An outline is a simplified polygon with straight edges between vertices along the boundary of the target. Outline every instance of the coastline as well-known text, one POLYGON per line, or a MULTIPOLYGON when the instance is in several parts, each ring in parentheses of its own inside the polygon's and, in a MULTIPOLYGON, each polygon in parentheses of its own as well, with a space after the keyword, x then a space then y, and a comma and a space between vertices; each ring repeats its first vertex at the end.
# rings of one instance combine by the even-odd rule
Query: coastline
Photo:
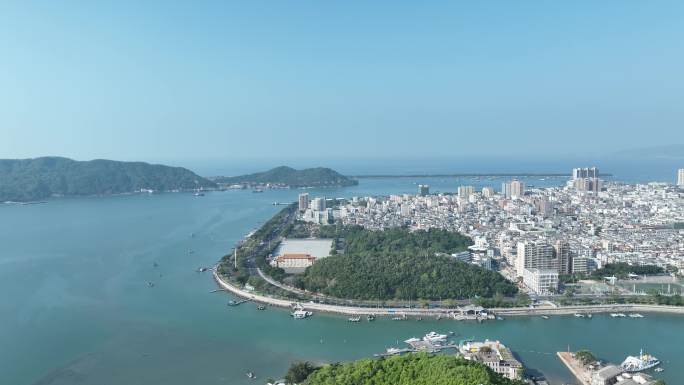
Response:
MULTIPOLYGON (((572 315, 576 313, 590 313, 594 314, 618 312, 636 312, 677 314, 684 315, 684 307, 660 305, 625 304, 613 304, 609 305, 581 305, 551 308, 492 308, 488 310, 499 316, 513 316, 572 315)), ((307 302, 301 304, 305 309, 343 315, 357 316, 361 315, 392 316, 400 315, 425 317, 430 316, 443 316, 455 310, 447 308, 366 308, 362 307, 334 305, 307 302)), ((223 289, 239 297, 274 306, 286 308, 291 308, 296 302, 271 297, 243 290, 226 281, 219 276, 217 266, 211 270, 215 281, 223 289)))

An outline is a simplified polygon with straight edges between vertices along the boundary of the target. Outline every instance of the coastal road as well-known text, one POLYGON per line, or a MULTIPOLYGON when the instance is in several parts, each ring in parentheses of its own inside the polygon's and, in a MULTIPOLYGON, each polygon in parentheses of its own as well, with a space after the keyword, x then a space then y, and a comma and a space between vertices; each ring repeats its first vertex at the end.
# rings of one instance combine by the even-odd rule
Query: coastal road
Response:
MULTIPOLYGON (((585 305, 550 308, 494 308, 488 310, 500 316, 529 316, 552 315, 570 315, 576 313, 602 313, 625 312, 661 313, 684 314, 684 307, 653 305, 621 304, 613 305, 585 305)), ((305 309, 347 315, 366 315, 395 316, 399 315, 427 317, 446 316, 456 309, 440 308, 379 308, 324 304, 311 302, 301 303, 305 309)), ((240 297, 247 298, 254 301, 281 307, 289 308, 295 305, 293 301, 274 298, 244 290, 228 282, 218 275, 218 269, 213 269, 213 277, 222 288, 240 297)))

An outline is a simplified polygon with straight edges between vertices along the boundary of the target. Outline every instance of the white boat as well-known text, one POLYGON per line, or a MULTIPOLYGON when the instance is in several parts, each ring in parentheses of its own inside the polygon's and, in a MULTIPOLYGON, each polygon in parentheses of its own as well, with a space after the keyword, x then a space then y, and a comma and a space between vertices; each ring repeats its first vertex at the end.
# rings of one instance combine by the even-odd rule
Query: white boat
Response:
POLYGON ((629 314, 629 317, 632 318, 644 318, 644 316, 638 313, 632 313, 634 314, 629 314))
POLYGON ((303 319, 313 315, 314 314, 310 311, 307 311, 302 309, 298 309, 291 313, 291 315, 296 319, 303 319))
POLYGON ((660 367, 653 370, 656 372, 663 372, 664 370, 664 369, 660 367))
POLYGON ((574 316, 578 318, 583 318, 586 316, 583 314, 579 313, 575 313, 574 316))
POLYGON ((398 348, 387 348, 386 350, 386 354, 392 355, 401 353, 402 350, 398 348))
POLYGON ((544 319, 549 319, 549 316, 544 315, 540 316, 544 319))
POLYGON ((350 317, 349 319, 348 317, 348 322, 359 322, 361 321, 361 317, 350 317))
POLYGON ((410 345, 411 344, 418 342, 422 341, 421 340, 417 338, 413 337, 413 338, 408 339, 404 341, 406 343, 410 345))
POLYGON ((448 336, 444 334, 439 334, 433 331, 424 336, 423 339, 424 341, 433 342, 439 342, 444 341, 446 340, 448 336))
POLYGON ((621 365, 621 368, 627 372, 638 372, 646 370, 654 367, 660 364, 660 361, 655 357, 648 354, 644 354, 641 349, 639 356, 629 356, 625 359, 621 365))
POLYGON ((616 313, 611 313, 610 316, 614 318, 618 317, 618 314, 616 313))

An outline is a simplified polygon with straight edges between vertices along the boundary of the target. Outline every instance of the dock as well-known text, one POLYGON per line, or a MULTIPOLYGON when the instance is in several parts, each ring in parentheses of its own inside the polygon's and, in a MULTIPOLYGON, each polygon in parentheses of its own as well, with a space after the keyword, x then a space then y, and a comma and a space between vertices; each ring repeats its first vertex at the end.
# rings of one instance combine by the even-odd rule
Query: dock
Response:
POLYGON ((252 301, 249 299, 241 299, 243 300, 233 301, 229 301, 227 305, 230 306, 237 306, 246 302, 252 301))
POLYGON ((449 349, 459 349, 460 345, 458 344, 446 344, 436 343, 428 341, 422 340, 411 342, 405 342, 410 346, 409 348, 399 349, 393 352, 388 352, 384 353, 374 354, 374 357, 385 357, 394 355, 398 355, 408 353, 414 353, 421 352, 434 353, 449 349))
POLYGON ((591 385, 591 371, 587 369, 578 361, 574 358, 572 353, 568 352, 556 352, 559 358, 582 385, 591 385))

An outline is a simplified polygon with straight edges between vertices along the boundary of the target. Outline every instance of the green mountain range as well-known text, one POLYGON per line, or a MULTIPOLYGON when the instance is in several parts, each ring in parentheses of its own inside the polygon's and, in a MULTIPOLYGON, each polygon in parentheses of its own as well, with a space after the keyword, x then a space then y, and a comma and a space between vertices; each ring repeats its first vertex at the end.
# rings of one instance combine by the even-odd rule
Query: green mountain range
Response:
POLYGON ((123 162, 108 160, 77 161, 60 157, 43 157, 32 159, 0 159, 0 202, 9 201, 33 201, 56 196, 73 196, 102 195, 134 192, 143 189, 159 191, 184 190, 216 187, 215 183, 199 176, 185 168, 151 164, 140 162, 123 162))
POLYGON ((321 167, 298 170, 286 166, 282 166, 263 172, 231 177, 214 177, 213 181, 223 184, 250 184, 254 185, 263 184, 278 184, 296 188, 301 187, 339 187, 357 185, 358 181, 343 175, 329 168, 325 168, 321 167))

